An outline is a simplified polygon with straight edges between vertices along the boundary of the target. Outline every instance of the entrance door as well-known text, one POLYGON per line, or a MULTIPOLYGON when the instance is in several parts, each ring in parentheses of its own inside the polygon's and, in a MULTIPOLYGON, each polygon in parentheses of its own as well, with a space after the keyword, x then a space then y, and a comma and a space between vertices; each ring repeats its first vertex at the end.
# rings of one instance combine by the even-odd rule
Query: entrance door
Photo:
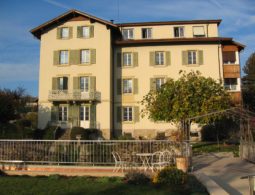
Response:
POLYGON ((80 126, 84 128, 90 128, 90 106, 88 105, 82 105, 80 108, 80 126))

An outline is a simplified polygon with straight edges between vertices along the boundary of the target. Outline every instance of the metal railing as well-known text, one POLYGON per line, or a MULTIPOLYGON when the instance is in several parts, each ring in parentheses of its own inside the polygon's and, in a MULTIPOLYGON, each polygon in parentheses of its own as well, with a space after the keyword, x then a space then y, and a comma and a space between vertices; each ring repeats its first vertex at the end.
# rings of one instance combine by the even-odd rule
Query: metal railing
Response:
POLYGON ((101 93, 96 91, 90 91, 86 92, 81 90, 50 90, 49 92, 48 99, 51 100, 96 100, 100 101, 101 97, 101 93))
POLYGON ((240 157, 243 159, 247 160, 251 162, 255 162, 255 143, 251 142, 247 142, 241 141, 240 144, 240 157))
POLYGON ((190 157, 191 153, 189 143, 185 142, 175 142, 164 140, 95 140, 91 141, 87 140, 82 141, 74 140, 65 141, 59 140, 0 140, 0 161, 12 161, 19 160, 27 163, 44 164, 78 164, 94 166, 95 165, 114 165, 114 160, 112 154, 113 151, 118 152, 123 160, 128 161, 134 161, 137 153, 152 153, 159 151, 170 150, 175 157, 179 156, 190 157))

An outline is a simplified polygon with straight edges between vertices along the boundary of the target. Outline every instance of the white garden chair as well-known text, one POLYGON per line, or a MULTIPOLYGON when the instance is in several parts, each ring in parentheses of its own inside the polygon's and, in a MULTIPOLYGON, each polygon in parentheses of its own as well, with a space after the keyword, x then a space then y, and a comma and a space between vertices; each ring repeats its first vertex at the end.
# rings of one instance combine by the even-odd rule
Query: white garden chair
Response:
POLYGON ((159 152, 154 152, 151 159, 151 167, 152 171, 157 170, 155 171, 160 170, 164 167, 164 165, 163 152, 157 151, 159 152))
POLYGON ((175 158, 173 150, 171 153, 169 150, 166 150, 162 152, 163 156, 162 164, 166 165, 164 166, 175 165, 175 158))
POLYGON ((120 169, 123 173, 123 170, 128 168, 129 165, 130 167, 130 163, 127 161, 123 161, 120 156, 117 152, 113 151, 112 153, 115 163, 115 167, 113 171, 114 172, 118 172, 120 169))

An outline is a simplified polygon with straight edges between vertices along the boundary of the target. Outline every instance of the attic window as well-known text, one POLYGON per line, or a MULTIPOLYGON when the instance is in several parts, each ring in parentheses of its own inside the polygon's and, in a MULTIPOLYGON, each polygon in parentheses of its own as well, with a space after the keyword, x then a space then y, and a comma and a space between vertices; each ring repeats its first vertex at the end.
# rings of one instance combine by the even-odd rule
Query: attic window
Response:
POLYGON ((68 27, 65 27, 61 28, 61 38, 69 38, 69 28, 68 27))
POLYGON ((193 29, 193 36, 196 37, 205 37, 205 35, 204 26, 194 26, 193 29))

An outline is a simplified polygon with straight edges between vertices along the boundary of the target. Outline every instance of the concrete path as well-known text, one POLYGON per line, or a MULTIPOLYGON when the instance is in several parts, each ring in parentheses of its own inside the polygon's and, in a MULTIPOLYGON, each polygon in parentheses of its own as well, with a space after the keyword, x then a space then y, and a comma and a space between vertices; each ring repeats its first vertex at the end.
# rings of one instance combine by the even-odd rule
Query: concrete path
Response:
POLYGON ((239 158, 234 158, 232 153, 210 153, 193 157, 193 167, 194 174, 201 178, 200 179, 205 181, 205 184, 209 186, 212 191, 209 190, 211 194, 223 194, 218 192, 219 185, 227 194, 236 195, 249 195, 249 187, 247 179, 240 179, 240 177, 245 176, 251 174, 255 174, 255 164, 250 163, 239 158), (208 184, 205 180, 211 180, 208 184))

